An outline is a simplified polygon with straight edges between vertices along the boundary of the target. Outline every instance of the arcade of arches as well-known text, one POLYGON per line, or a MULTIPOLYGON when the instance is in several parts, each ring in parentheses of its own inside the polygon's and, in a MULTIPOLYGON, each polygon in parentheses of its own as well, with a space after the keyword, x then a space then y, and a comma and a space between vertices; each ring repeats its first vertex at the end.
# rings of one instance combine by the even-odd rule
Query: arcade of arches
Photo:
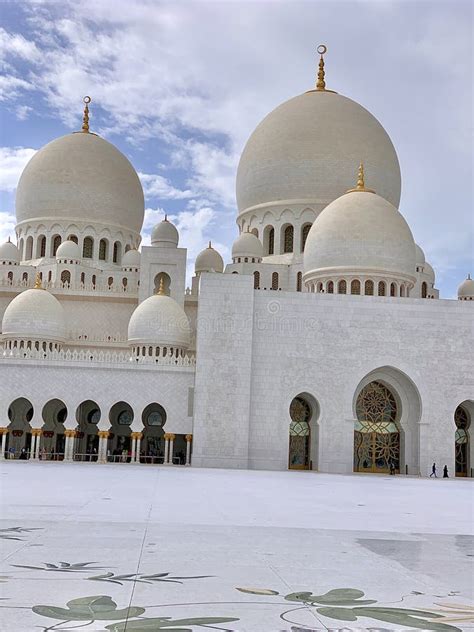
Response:
POLYGON ((38 424, 38 413, 28 399, 21 397, 11 402, 8 411, 9 425, 0 429, 1 440, 0 459, 7 458, 78 461, 113 462, 190 465, 191 460, 192 434, 181 434, 165 431, 167 414, 163 406, 156 402, 152 402, 139 412, 141 421, 139 432, 131 430, 136 413, 127 402, 118 401, 105 411, 94 400, 85 400, 73 411, 68 411, 67 405, 61 399, 53 399, 47 402, 39 412, 41 419, 38 424), (75 418, 76 426, 67 428, 65 424, 68 415, 75 418))

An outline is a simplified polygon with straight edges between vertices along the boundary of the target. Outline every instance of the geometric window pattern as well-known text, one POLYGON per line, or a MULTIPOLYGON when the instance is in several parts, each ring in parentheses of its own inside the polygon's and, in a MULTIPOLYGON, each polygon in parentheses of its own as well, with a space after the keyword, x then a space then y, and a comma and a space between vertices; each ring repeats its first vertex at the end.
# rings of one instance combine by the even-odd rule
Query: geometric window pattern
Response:
POLYGON ((461 406, 457 406, 454 417, 456 426, 455 439, 455 472, 456 476, 467 476, 468 471, 469 436, 470 417, 466 409, 461 406))
POLYGON ((306 400, 299 397, 297 397, 292 400, 290 407, 290 416, 291 420, 290 427, 290 436, 307 436, 310 434, 309 423, 311 416, 311 408, 306 400))
POLYGON ((284 232, 284 248, 283 252, 286 253, 293 253, 293 249, 294 229, 292 225, 288 226, 287 226, 284 232))
POLYGON ((397 407, 395 399, 392 393, 386 386, 379 382, 373 381, 362 389, 357 399, 356 408, 357 419, 356 428, 360 432, 371 432, 384 433, 399 432, 396 425, 397 407))

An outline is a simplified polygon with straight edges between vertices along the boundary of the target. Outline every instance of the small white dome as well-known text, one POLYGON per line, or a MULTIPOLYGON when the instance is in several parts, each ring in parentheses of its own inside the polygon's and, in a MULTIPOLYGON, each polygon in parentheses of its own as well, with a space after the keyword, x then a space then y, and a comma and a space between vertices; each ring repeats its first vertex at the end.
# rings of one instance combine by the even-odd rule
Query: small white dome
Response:
POLYGON ((465 280, 461 284, 458 288, 458 299, 470 299, 474 300, 474 281, 469 274, 465 280))
POLYGON ((81 252, 79 246, 74 241, 70 240, 66 240, 61 243, 57 249, 56 254, 56 260, 70 259, 71 260, 81 260, 81 252))
POLYGON ((165 217, 166 218, 154 227, 151 234, 151 242, 152 246, 171 247, 177 247, 179 242, 179 234, 177 228, 165 217))
POLYGON ((184 311, 173 298, 165 295, 157 294, 146 299, 133 312, 129 322, 128 331, 128 340, 130 345, 163 345, 185 349, 189 347, 191 335, 189 321, 184 311))
POLYGON ((43 147, 33 156, 24 169, 19 181, 16 194, 16 215, 18 224, 28 221, 37 221, 43 218, 48 220, 55 219, 60 223, 81 222, 91 222, 131 231, 138 235, 142 227, 144 215, 144 197, 142 187, 136 171, 127 158, 112 144, 93 133, 72 133, 54 140, 43 147))
POLYGON ((425 263, 425 256, 423 251, 421 247, 417 244, 415 244, 416 252, 416 265, 419 266, 423 266, 425 263))
POLYGON ((45 289, 26 289, 12 300, 5 310, 2 322, 2 338, 36 340, 55 342, 64 342, 66 338, 65 314, 62 306, 58 300, 45 289))
POLYGON ((9 240, 0 246, 0 261, 5 262, 20 263, 20 253, 18 248, 9 240))
POLYGON ((220 254, 212 246, 210 241, 208 247, 199 253, 195 261, 195 273, 198 274, 202 272, 215 272, 222 273, 224 269, 224 263, 220 254))
POLYGON ((306 279, 312 275, 331 274, 366 274, 398 276, 411 282, 415 281, 415 264, 416 252, 414 240, 408 224, 398 210, 389 202, 375 193, 364 191, 356 191, 347 193, 331 203, 322 211, 313 224, 307 238, 304 254, 304 270, 306 279))
POLYGON ((263 256, 263 247, 257 236, 250 232, 243 232, 234 242, 232 248, 232 258, 240 257, 244 257, 261 259, 263 256))
POLYGON ((424 269, 423 271, 425 275, 429 277, 433 284, 434 284, 435 280, 435 272, 432 266, 426 261, 425 261, 424 265, 424 269))
POLYGON ((140 267, 141 256, 139 251, 135 249, 130 249, 123 255, 121 264, 122 268, 127 267, 140 267))

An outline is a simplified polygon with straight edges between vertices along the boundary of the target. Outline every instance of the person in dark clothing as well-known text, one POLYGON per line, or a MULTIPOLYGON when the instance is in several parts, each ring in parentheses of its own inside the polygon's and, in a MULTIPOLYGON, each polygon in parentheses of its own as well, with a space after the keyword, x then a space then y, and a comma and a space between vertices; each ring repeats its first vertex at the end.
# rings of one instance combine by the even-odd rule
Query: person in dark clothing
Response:
POLYGON ((446 464, 443 469, 443 478, 449 478, 448 472, 448 468, 446 464))
POLYGON ((434 462, 432 466, 432 471, 430 475, 430 477, 431 477, 435 476, 433 477, 437 478, 436 465, 434 462))

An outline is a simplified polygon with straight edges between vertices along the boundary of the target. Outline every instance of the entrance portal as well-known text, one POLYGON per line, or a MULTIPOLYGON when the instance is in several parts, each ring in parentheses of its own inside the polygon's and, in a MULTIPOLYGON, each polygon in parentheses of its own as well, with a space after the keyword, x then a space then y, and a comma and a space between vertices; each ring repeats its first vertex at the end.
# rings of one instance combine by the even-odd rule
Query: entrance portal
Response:
POLYGON ((455 477, 464 477, 468 476, 469 464, 469 438, 470 416, 466 409, 461 405, 456 408, 454 417, 456 426, 455 441, 455 477))
POLYGON ((290 407, 290 414, 291 420, 289 434, 289 469, 310 469, 310 441, 311 433, 309 424, 312 413, 309 403, 302 397, 297 397, 292 400, 290 407))
POLYGON ((390 471, 391 464, 397 473, 400 468, 400 433, 397 423, 397 404, 391 391, 382 383, 374 381, 363 388, 358 397, 356 407, 357 421, 355 425, 354 442, 354 471, 363 472, 386 473, 390 471))

